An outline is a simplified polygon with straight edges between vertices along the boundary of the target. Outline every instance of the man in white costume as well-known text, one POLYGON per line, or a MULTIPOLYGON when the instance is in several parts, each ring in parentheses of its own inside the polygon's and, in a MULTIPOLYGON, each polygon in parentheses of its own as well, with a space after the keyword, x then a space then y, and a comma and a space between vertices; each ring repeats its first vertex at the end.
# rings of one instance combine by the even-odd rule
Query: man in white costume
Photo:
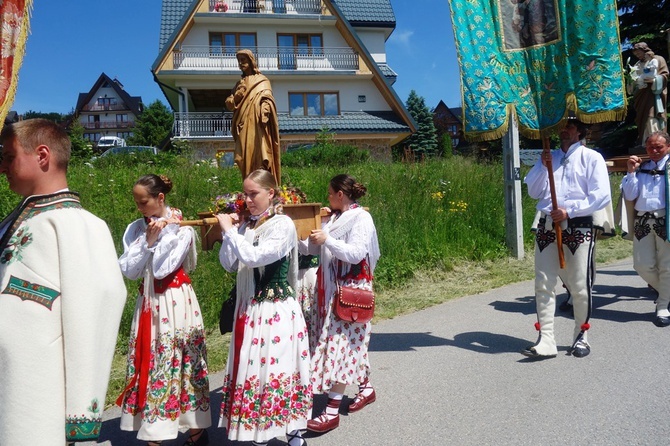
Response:
POLYGON ((557 208, 553 210, 545 154, 529 172, 525 179, 530 197, 539 200, 537 205, 538 217, 534 227, 536 231, 535 266, 535 295, 538 321, 536 327, 540 334, 536 344, 525 349, 520 353, 532 358, 548 358, 557 356, 557 348, 554 336, 554 317, 556 302, 555 288, 559 276, 572 295, 575 324, 572 345, 567 352, 578 358, 590 354, 590 346, 587 340, 587 333, 592 306, 591 292, 595 271, 594 251, 597 231, 611 232, 612 226, 611 194, 607 168, 602 155, 584 146, 580 140, 586 136, 586 126, 577 120, 569 120, 560 133, 560 149, 550 152, 556 189, 557 208), (565 258, 565 268, 560 268, 554 224, 562 225, 562 247, 565 258))
POLYGON ((633 243, 634 268, 642 278, 658 292, 656 304, 656 316, 653 322, 658 327, 670 326, 670 312, 668 308, 670 304, 670 244, 668 240, 668 224, 670 223, 667 191, 670 184, 667 168, 668 154, 670 147, 670 136, 665 132, 654 132, 646 140, 646 151, 650 159, 643 164, 638 156, 633 155, 628 159, 627 168, 628 172, 622 182, 622 192, 625 199, 634 202, 634 220, 633 243))
POLYGON ((117 261, 117 255, 106 223, 83 209, 77 194, 69 191, 66 176, 71 144, 66 132, 55 123, 41 119, 31 119, 6 126, 0 135, 3 144, 0 172, 6 176, 10 189, 23 197, 22 201, 0 224, 0 370, 0 445, 51 446, 96 439, 100 432, 108 380, 121 316, 127 293, 117 261))

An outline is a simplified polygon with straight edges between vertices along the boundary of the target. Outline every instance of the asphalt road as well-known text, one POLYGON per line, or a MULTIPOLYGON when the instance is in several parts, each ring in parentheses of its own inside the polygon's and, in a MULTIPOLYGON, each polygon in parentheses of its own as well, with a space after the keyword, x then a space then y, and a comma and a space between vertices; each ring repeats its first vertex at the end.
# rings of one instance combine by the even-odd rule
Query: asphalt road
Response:
MULTIPOLYGON (((319 436, 306 435, 309 446, 344 445, 578 445, 667 445, 670 441, 670 402, 669 369, 670 329, 653 326, 654 297, 632 268, 632 259, 599 268, 594 289, 594 308, 589 335, 592 352, 586 359, 566 356, 573 330, 572 317, 557 310, 556 327, 559 355, 553 359, 534 361, 523 357, 519 351, 536 340, 533 282, 527 281, 451 301, 425 310, 375 324, 370 346, 373 371, 371 380, 377 391, 377 401, 356 414, 340 416, 340 428, 319 436)), ((118 409, 106 412, 100 443, 106 445, 140 445, 134 434, 119 431, 118 409)), ((217 417, 220 398, 221 373, 211 378, 213 417, 217 417)), ((209 431, 211 445, 233 445, 226 439, 224 430, 212 427, 209 431)), ((184 444, 186 433, 176 440, 162 443, 167 446, 184 444)), ((315 402, 317 408, 326 405, 322 397, 315 402)), ((270 446, 283 445, 283 441, 274 440, 270 446)), ((353 397, 356 389, 348 388, 348 395, 353 397)))

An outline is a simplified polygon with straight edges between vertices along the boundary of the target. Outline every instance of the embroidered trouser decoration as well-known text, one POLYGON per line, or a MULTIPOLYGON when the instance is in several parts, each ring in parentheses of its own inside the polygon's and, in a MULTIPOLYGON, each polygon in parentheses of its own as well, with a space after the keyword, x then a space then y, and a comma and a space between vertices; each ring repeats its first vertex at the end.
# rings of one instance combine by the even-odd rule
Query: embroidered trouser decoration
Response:
POLYGON ((646 212, 642 215, 636 216, 634 229, 635 239, 640 240, 649 234, 650 235, 652 228, 657 236, 664 240, 666 239, 666 221, 664 217, 657 217, 653 214, 649 212, 646 212))

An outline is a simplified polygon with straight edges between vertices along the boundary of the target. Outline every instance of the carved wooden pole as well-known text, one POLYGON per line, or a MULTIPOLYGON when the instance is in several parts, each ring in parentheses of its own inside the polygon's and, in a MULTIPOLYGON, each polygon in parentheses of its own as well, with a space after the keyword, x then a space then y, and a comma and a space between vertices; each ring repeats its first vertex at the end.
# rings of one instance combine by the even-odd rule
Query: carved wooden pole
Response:
MULTIPOLYGON (((552 205, 552 209, 554 210, 558 208, 552 161, 550 145, 550 140, 546 136, 542 138, 543 148, 543 152, 542 156, 545 161, 545 165, 548 171, 548 175, 552 205)), ((556 239, 559 261, 559 265, 561 269, 565 268, 565 264, 564 253, 562 247, 562 231, 560 223, 554 223, 554 227, 556 234, 556 239)))

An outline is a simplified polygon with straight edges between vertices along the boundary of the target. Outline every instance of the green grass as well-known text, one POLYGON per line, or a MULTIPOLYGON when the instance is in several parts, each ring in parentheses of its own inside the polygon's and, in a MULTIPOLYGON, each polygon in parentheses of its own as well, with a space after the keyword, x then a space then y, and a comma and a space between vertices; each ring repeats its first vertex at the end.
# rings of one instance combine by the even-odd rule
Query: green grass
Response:
MULTIPOLYGON (((530 228, 535 212, 535 202, 523 191, 524 242, 527 257, 520 261, 510 259, 505 244, 503 170, 499 163, 479 163, 472 159, 457 156, 444 160, 434 160, 413 164, 368 162, 349 165, 345 170, 367 186, 368 192, 360 203, 369 208, 376 224, 382 255, 375 272, 377 299, 376 320, 390 318, 459 297, 533 277, 533 240, 530 228)), ((94 163, 72 162, 68 176, 70 188, 81 193, 84 207, 108 222, 119 255, 122 251, 121 238, 127 225, 139 216, 130 193, 135 180, 146 173, 165 174, 173 180, 174 188, 167 198, 168 203, 183 210, 185 218, 196 218, 198 212, 210 210, 213 197, 222 193, 242 190, 238 169, 221 169, 207 162, 192 162, 185 156, 140 154, 99 159, 94 163)), ((218 312, 233 284, 234 276, 225 272, 218 262, 218 251, 198 251, 198 266, 191 276, 208 332, 208 361, 211 370, 220 370, 225 363, 229 337, 218 334, 218 312)), ((300 187, 312 201, 327 204, 327 181, 344 170, 330 165, 283 167, 283 184, 300 187)), ((113 399, 123 387, 126 345, 137 294, 137 282, 127 281, 128 297, 121 324, 109 395, 113 399)), ((600 263, 631 256, 633 245, 618 237, 598 242, 597 258, 600 263)), ((6 180, 0 180, 0 213, 7 215, 20 199, 8 191, 6 180)), ((612 189, 617 192, 621 176, 611 176, 612 189)))

